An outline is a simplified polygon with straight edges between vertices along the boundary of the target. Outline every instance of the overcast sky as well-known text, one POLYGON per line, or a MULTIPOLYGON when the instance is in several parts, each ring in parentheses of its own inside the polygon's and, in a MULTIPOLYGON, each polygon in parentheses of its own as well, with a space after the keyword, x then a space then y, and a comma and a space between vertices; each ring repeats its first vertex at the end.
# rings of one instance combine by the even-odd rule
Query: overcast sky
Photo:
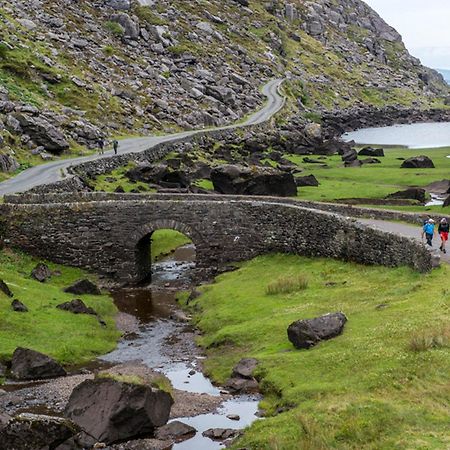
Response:
POLYGON ((363 0, 380 14, 386 22, 393 26, 402 35, 405 44, 413 55, 419 58, 425 65, 436 68, 450 69, 450 0, 363 0))

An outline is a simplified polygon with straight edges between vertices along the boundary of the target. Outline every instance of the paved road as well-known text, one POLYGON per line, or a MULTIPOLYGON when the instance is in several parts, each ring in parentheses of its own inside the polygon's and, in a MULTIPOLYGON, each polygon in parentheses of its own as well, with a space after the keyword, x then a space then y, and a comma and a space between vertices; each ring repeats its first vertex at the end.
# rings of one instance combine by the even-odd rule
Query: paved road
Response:
MULTIPOLYGON (((63 179, 65 173, 68 167, 74 165, 112 155, 113 151, 109 151, 102 155, 94 155, 64 160, 59 160, 33 167, 22 172, 18 175, 0 184, 0 196, 7 194, 23 192, 37 186, 55 182, 63 179)), ((265 106, 250 116, 243 122, 236 124, 213 129, 218 130, 233 129, 262 123, 268 120, 284 106, 285 99, 280 95, 279 90, 282 80, 278 79, 269 82, 264 86, 262 92, 268 98, 265 106)), ((120 142, 119 150, 119 154, 138 152, 144 151, 149 149, 160 143, 168 142, 200 133, 206 130, 196 130, 161 136, 155 136, 125 139, 120 142)))
MULTIPOLYGON (((379 220, 358 218, 357 221, 378 229, 389 232, 399 235, 415 239, 422 242, 421 235, 421 227, 419 226, 410 225, 398 222, 392 222, 379 220)), ((450 264, 450 245, 446 245, 448 246, 446 255, 439 251, 440 241, 441 243, 439 236, 436 235, 433 240, 433 250, 439 254, 440 254, 442 262, 443 260, 450 264)))

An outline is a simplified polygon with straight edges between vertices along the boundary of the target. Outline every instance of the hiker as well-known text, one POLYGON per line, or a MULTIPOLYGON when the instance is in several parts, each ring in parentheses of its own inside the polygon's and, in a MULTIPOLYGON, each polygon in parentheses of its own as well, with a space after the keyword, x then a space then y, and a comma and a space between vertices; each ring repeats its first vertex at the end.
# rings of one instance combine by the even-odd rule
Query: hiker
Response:
POLYGON ((104 153, 105 142, 103 138, 100 138, 98 141, 99 154, 101 155, 105 154, 104 153))
POLYGON ((427 221, 423 226, 422 238, 425 235, 428 246, 432 246, 432 240, 434 236, 435 228, 435 221, 431 218, 427 220, 427 221))
POLYGON ((116 140, 113 141, 113 147, 114 153, 116 156, 118 152, 119 142, 116 140))
POLYGON ((442 218, 439 225, 438 229, 438 233, 441 239, 441 243, 440 250, 444 253, 446 253, 446 244, 448 240, 449 232, 449 224, 446 218, 442 218))

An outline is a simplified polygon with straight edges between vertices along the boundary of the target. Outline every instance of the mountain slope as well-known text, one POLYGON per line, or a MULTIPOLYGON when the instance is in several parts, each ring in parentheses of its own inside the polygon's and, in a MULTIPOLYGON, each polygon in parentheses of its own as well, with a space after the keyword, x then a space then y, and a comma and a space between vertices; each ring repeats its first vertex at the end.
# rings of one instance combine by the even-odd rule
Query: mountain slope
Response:
POLYGON ((394 104, 427 108, 441 105, 449 90, 440 75, 424 67, 407 52, 398 34, 361 0, 270 1, 224 0, 169 1, 163 0, 147 0, 142 4, 125 0, 72 1, 68 0, 5 0, 0 8, 1 41, 0 46, 0 111, 6 130, 2 132, 4 143, 3 153, 13 153, 22 162, 37 163, 43 151, 55 154, 66 153, 68 148, 78 149, 77 145, 93 147, 101 135, 136 135, 222 124, 236 120, 261 104, 260 86, 268 77, 287 76, 286 90, 289 100, 285 116, 303 114, 310 118, 325 110, 350 107, 357 104, 381 105, 394 104))

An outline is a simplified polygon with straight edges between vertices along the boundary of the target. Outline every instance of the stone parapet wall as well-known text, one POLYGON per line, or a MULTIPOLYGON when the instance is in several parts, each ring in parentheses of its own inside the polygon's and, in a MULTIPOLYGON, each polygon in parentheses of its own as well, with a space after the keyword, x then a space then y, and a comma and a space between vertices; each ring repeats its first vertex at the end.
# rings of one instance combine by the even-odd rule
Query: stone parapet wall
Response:
POLYGON ((56 196, 47 203, 6 203, 0 206, 0 236, 2 240, 34 255, 60 263, 89 269, 122 282, 136 282, 148 275, 150 238, 154 230, 167 227, 180 230, 191 238, 196 247, 198 267, 214 271, 231 262, 247 260, 258 255, 275 252, 291 253, 313 257, 329 257, 365 264, 392 266, 407 265, 423 273, 432 269, 432 257, 423 245, 413 240, 370 228, 337 215, 282 202, 277 199, 232 199, 219 196, 156 198, 159 196, 123 196, 113 200, 111 194, 78 195, 61 203, 56 196))

